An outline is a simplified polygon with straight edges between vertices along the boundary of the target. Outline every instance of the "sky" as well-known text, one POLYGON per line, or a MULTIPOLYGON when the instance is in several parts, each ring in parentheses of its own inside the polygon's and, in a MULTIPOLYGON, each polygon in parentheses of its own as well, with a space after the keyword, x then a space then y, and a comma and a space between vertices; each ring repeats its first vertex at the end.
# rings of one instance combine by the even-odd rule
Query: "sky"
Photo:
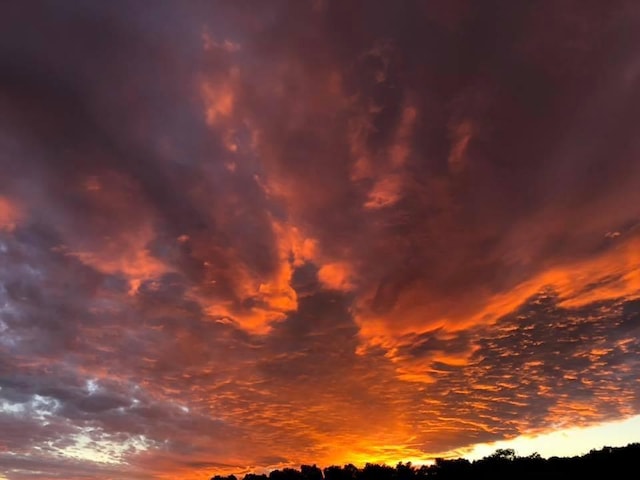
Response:
POLYGON ((307 464, 426 462, 437 456, 484 455, 497 445, 569 455, 640 439, 640 274, 640 6, 634 1, 325 1, 48 1, 4 3, 0 23, 0 472, 2 480, 67 479, 198 479, 307 464))

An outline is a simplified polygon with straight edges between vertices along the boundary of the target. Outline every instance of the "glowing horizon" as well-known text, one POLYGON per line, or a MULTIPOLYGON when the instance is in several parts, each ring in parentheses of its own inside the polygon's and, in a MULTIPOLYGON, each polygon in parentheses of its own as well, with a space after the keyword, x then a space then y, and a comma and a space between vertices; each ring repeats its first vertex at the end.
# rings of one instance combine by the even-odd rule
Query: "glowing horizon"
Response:
POLYGON ((598 425, 588 427, 563 429, 547 433, 542 433, 535 435, 525 435, 512 439, 489 443, 475 446, 463 456, 470 460, 480 459, 493 453, 498 449, 513 449, 518 456, 527 456, 537 453, 546 459, 554 456, 563 457, 581 456, 588 453, 593 449, 601 449, 605 447, 621 447, 633 443, 638 443, 638 433, 640 426, 640 416, 636 415, 627 419, 608 422, 598 425))

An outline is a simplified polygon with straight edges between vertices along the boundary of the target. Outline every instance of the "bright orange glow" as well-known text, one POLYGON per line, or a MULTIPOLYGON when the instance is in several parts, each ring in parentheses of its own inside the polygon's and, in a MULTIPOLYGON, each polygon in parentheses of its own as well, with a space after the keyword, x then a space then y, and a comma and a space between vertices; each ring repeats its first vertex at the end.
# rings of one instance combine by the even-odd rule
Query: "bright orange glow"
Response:
POLYGON ((322 266, 319 271, 318 275, 320 282, 328 288, 339 290, 350 290, 352 286, 350 279, 350 271, 348 266, 343 263, 329 263, 322 266))

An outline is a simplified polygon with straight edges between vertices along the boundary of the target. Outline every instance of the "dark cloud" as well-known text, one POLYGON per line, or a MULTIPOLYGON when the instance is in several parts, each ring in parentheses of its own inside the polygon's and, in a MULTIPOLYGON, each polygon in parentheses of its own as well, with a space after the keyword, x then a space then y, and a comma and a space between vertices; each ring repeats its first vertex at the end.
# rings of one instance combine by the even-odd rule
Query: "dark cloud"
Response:
POLYGON ((128 2, 41 2, 6 6, 0 25, 0 367, 0 473, 8 478, 204 477, 213 471, 246 472, 285 464, 417 460, 488 441, 623 418, 638 413, 638 235, 640 195, 635 127, 638 123, 638 8, 631 2, 476 2, 453 1, 387 3, 353 1, 157 2, 153 10, 128 2))

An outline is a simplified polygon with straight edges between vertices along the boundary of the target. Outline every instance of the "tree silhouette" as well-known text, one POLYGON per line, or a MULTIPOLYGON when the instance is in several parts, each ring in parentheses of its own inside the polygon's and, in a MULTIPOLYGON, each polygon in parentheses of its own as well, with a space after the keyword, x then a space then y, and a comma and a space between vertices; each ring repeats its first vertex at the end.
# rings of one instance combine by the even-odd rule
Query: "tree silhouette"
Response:
MULTIPOLYGON (((398 463, 395 467, 368 463, 361 469, 351 464, 341 466, 328 466, 322 470, 315 465, 302 465, 299 470, 288 468, 271 471, 269 475, 248 473, 242 480, 467 480, 500 480, 504 479, 533 480, 563 480, 569 478, 613 477, 617 480, 635 480, 638 476, 637 467, 640 456, 640 443, 633 443, 623 447, 605 447, 599 450, 592 450, 585 455, 567 458, 553 457, 546 459, 535 453, 525 457, 517 456, 513 449, 499 449, 490 455, 472 462, 464 458, 452 459, 437 458, 433 465, 421 465, 418 469, 410 463, 398 463)), ((210 480, 239 480, 233 475, 225 476, 215 475, 210 480)))
POLYGON ((315 465, 310 466, 308 465, 302 465, 300 469, 302 475, 305 480, 323 480, 322 470, 315 465))

